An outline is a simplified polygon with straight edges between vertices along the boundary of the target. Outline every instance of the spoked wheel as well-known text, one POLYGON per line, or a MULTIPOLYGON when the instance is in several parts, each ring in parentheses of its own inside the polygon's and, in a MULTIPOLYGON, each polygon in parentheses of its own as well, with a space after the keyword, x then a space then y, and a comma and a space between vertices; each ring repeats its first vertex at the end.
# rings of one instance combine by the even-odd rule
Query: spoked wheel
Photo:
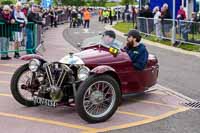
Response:
POLYGON ((121 99, 121 94, 120 89, 118 84, 111 76, 107 75, 102 75, 100 76, 92 76, 90 77, 85 81, 81 84, 78 90, 75 102, 76 102, 76 107, 78 112, 81 117, 82 118, 90 123, 96 123, 105 121, 111 117, 114 114, 118 107, 118 105, 121 99))
POLYGON ((34 94, 36 90, 32 89, 35 88, 37 86, 37 82, 33 82, 35 75, 35 73, 33 73, 29 70, 28 65, 29 64, 26 64, 17 69, 13 76, 11 80, 11 91, 13 96, 17 101, 23 105, 30 107, 35 105, 33 101, 33 94, 34 94))

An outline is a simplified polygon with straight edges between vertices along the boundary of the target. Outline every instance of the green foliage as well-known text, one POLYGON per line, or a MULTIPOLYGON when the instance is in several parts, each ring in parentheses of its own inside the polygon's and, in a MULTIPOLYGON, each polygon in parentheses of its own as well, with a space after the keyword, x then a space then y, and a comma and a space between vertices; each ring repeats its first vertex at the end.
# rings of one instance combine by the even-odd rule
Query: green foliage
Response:
POLYGON ((117 2, 106 2, 105 5, 107 7, 111 7, 116 6, 121 4, 117 2))
POLYGON ((13 0, 1 0, 0 3, 3 5, 8 5, 13 4, 17 1, 13 0))
POLYGON ((34 3, 39 5, 41 2, 41 0, 34 0, 34 3))
POLYGON ((82 6, 86 4, 85 1, 86 0, 62 0, 62 4, 65 5, 78 6, 82 6))
POLYGON ((134 5, 138 5, 138 2, 135 0, 121 0, 121 4, 124 5, 129 4, 134 5))
POLYGON ((86 5, 89 6, 105 6, 107 1, 108 0, 87 0, 87 1, 86 5))

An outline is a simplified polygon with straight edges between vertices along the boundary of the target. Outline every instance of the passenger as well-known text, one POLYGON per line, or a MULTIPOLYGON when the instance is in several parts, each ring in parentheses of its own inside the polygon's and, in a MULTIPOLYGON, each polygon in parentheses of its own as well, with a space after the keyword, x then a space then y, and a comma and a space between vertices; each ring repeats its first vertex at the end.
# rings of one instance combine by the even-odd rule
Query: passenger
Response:
POLYGON ((129 56, 132 61, 132 63, 134 67, 136 70, 140 70, 140 71, 144 69, 146 66, 148 59, 148 52, 144 44, 140 43, 141 39, 141 37, 140 33, 136 30, 132 30, 126 35, 128 36, 127 41, 125 48, 125 50, 129 56))

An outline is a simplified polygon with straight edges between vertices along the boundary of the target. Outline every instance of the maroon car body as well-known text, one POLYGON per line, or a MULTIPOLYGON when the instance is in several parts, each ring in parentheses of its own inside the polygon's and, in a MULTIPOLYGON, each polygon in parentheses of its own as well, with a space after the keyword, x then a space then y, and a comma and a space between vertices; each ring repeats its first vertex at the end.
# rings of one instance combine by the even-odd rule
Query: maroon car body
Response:
POLYGON ((60 106, 66 105, 68 106, 75 105, 77 112, 81 118, 90 123, 96 123, 105 121, 111 117, 116 111, 121 101, 121 96, 128 94, 134 94, 141 93, 156 84, 158 76, 159 68, 157 57, 149 53, 147 65, 144 70, 140 71, 135 69, 130 58, 119 41, 113 39, 111 43, 102 42, 96 38, 91 38, 90 42, 86 41, 86 45, 82 44, 82 50, 74 54, 70 53, 64 57, 59 61, 48 63, 42 56, 36 55, 27 55, 20 58, 23 60, 29 60, 29 63, 26 64, 17 69, 12 78, 11 83, 11 91, 15 99, 22 104, 29 107, 39 105, 53 106, 62 105, 60 106), (25 99, 19 90, 25 90, 31 93, 31 99, 25 99), (25 72, 31 72, 33 76, 27 76, 25 72), (26 80, 21 81, 21 77, 26 77, 26 80), (19 82, 22 85, 18 85, 19 82), (96 42, 91 42, 93 40, 96 42))
POLYGON ((93 45, 82 49, 84 50, 76 54, 78 56, 83 60, 86 66, 90 68, 91 72, 100 74, 106 73, 112 75, 118 82, 120 86, 122 94, 137 93, 143 92, 150 87, 151 87, 156 84, 158 76, 159 68, 158 61, 155 55, 149 54, 148 61, 146 67, 143 71, 135 70, 133 66, 131 60, 126 52, 122 50, 117 56, 114 56, 110 53, 108 48, 102 46, 100 47, 97 45, 93 45))

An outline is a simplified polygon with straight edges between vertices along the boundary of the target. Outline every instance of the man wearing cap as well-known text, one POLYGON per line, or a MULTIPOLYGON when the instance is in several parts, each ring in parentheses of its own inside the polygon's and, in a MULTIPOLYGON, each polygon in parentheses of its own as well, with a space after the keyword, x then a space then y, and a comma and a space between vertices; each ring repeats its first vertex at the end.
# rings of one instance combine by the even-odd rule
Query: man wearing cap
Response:
POLYGON ((132 61, 132 63, 134 67, 136 70, 140 70, 140 71, 144 69, 146 66, 148 59, 148 52, 144 44, 140 43, 141 39, 141 37, 140 33, 136 30, 132 30, 126 35, 128 36, 127 41, 125 48, 126 51, 132 61))

